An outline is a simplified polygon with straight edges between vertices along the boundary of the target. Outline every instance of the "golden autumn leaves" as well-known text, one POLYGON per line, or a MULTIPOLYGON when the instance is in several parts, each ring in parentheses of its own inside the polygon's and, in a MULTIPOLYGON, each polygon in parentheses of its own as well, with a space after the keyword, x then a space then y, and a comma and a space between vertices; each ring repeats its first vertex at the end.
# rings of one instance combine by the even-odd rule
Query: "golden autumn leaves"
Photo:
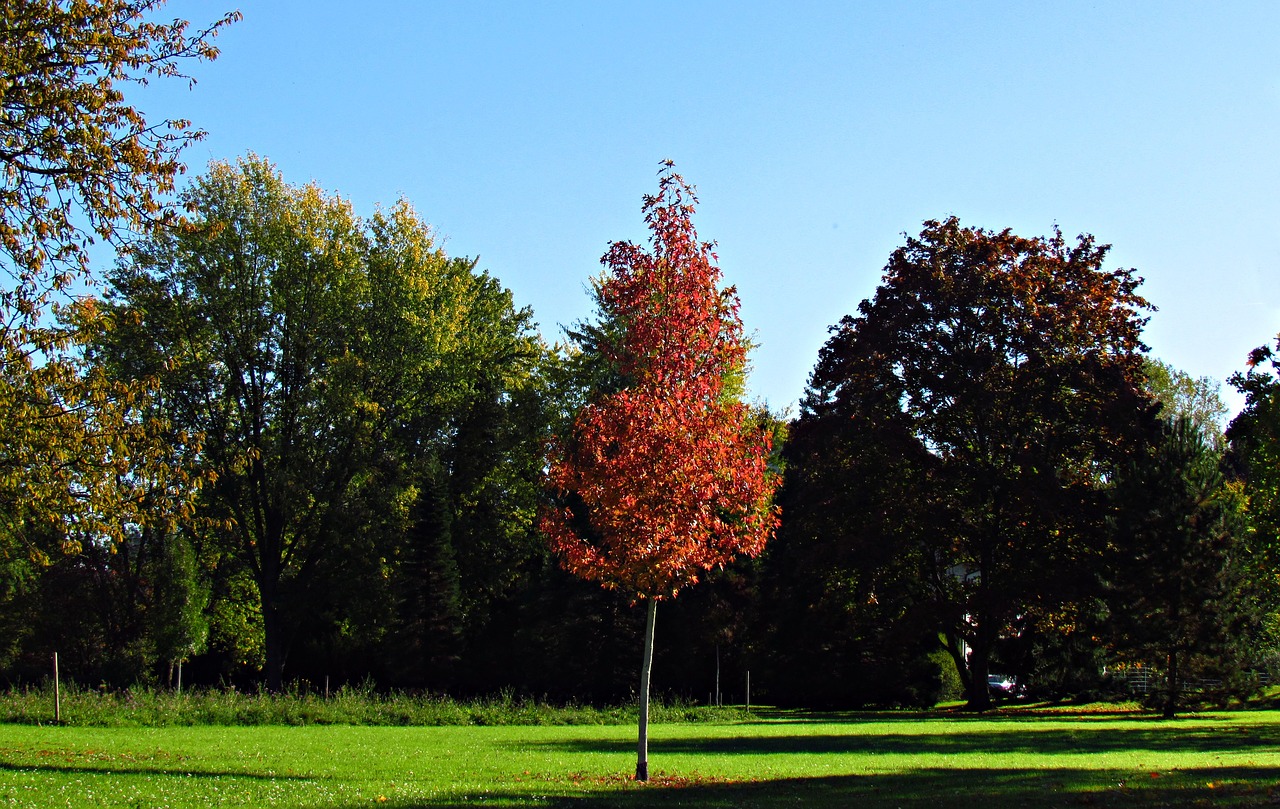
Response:
POLYGON ((621 389, 592 396, 565 433, 551 441, 547 482, 557 505, 544 510, 540 524, 565 568, 578 576, 652 600, 673 596, 707 570, 722 566, 738 554, 758 555, 778 522, 771 500, 779 480, 768 469, 771 440, 728 384, 744 368, 747 352, 734 289, 719 289, 721 275, 709 244, 699 242, 690 219, 697 198, 668 162, 661 175, 659 194, 645 198, 644 209, 651 232, 652 253, 630 243, 614 243, 602 260, 607 270, 597 289, 601 319, 617 328, 603 330, 613 337, 598 347, 621 382, 621 389))
POLYGON ((170 218, 162 198, 174 189, 180 149, 203 136, 185 121, 150 122, 124 99, 120 86, 182 75, 182 60, 212 60, 217 54, 212 38, 240 15, 235 11, 195 33, 181 20, 163 23, 146 20, 164 5, 163 0, 105 0, 93 3, 32 0, 5 4, 0 21, 0 168, 0 363, 0 567, 12 578, 27 562, 40 568, 59 554, 77 553, 85 539, 117 541, 133 527, 166 527, 192 518, 192 493, 202 482, 185 463, 199 448, 198 437, 173 428, 154 414, 155 381, 114 379, 86 355, 92 345, 117 325, 90 300, 73 297, 92 284, 88 252, 95 241, 121 246, 170 218))

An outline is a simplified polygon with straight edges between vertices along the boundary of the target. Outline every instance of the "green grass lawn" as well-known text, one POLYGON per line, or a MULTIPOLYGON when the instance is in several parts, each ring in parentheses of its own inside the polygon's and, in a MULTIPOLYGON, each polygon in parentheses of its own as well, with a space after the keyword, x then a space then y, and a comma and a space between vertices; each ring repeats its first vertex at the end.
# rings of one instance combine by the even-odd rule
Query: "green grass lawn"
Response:
POLYGON ((802 718, 782 716, 735 724, 657 725, 651 729, 651 783, 642 786, 628 780, 634 765, 634 728, 623 726, 385 727, 320 726, 101 728, 0 725, 0 806, 108 806, 135 807, 274 806, 288 807, 615 806, 831 807, 972 806, 976 807, 1258 805, 1280 803, 1280 712, 1259 711, 1203 715, 1167 722, 1145 717, 1087 714, 927 717, 893 714, 802 718))

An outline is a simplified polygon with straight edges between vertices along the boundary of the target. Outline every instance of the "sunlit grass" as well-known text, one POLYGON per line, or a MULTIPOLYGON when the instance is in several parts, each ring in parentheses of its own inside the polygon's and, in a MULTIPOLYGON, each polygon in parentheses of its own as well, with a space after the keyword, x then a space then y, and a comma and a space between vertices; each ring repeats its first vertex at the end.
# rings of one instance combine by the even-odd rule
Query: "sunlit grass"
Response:
POLYGON ((1244 712, 1190 717, 1170 722, 1105 713, 931 718, 891 714, 866 715, 838 721, 792 717, 722 725, 657 724, 650 732, 652 783, 640 786, 628 778, 634 766, 634 729, 622 726, 388 727, 312 726, 125 728, 0 726, 0 806, 154 806, 427 807, 484 805, 681 806, 980 806, 984 807, 1182 805, 1261 805, 1280 800, 1280 712, 1244 712))

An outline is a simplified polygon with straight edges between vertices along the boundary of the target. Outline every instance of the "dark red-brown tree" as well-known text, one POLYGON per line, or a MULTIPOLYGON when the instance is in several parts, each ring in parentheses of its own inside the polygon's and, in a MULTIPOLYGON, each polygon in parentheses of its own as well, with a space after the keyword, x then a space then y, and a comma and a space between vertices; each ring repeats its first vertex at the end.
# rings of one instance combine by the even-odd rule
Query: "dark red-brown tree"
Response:
POLYGON ((926 222, 923 232, 892 253, 876 296, 835 326, 814 371, 795 431, 814 446, 858 448, 843 469, 825 477, 830 497, 843 497, 839 490, 880 490, 880 496, 863 497, 884 510, 868 522, 895 527, 882 540, 896 545, 897 557, 918 559, 920 581, 973 709, 987 708, 989 662, 997 640, 1030 625, 1068 634, 1077 629, 1079 593, 1091 586, 1105 519, 1103 480, 1141 436, 1154 405, 1141 390, 1143 313, 1149 304, 1135 292, 1140 281, 1129 271, 1103 271, 1107 248, 1084 235, 1072 246, 1060 235, 1030 239, 966 227, 952 219, 926 222), (867 469, 890 470, 890 475, 861 475, 867 469), (891 451, 891 462, 869 457, 891 451))

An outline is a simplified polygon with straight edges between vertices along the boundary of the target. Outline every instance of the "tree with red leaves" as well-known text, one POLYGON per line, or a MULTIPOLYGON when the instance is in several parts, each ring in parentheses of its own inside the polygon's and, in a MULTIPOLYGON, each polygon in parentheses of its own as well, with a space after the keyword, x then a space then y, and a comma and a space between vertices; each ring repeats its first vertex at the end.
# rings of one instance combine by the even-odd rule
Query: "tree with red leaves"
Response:
MULTIPOLYGON (((1145 445, 1154 427, 1155 401, 1143 391, 1142 330, 1150 304, 1136 292, 1141 281, 1131 270, 1104 270, 1108 247, 1083 234, 1074 245, 1057 232, 1043 239, 963 226, 953 217, 926 223, 922 232, 892 253, 875 296, 839 322, 820 354, 793 430, 788 465, 810 513, 867 501, 881 511, 868 519, 886 530, 880 541, 894 543, 898 559, 918 566, 923 592, 974 711, 990 708, 989 668, 999 640, 1036 634, 1062 644, 1085 643, 1106 554, 1109 482, 1145 445)), ((823 542, 845 541, 828 531, 823 542)))
POLYGON ((648 605, 641 676, 637 780, 648 780, 647 741, 648 707, 656 604, 739 554, 757 555, 778 523, 772 499, 778 478, 770 472, 771 433, 739 398, 747 351, 735 288, 720 289, 721 274, 710 243, 700 242, 690 219, 697 201, 693 191, 666 160, 660 173, 659 194, 644 197, 643 211, 651 234, 651 252, 629 242, 613 242, 601 262, 607 269, 595 283, 599 322, 574 335, 581 367, 594 367, 591 389, 568 428, 551 442, 547 483, 555 503, 542 514, 541 525, 564 568, 582 578, 628 592, 648 605))

